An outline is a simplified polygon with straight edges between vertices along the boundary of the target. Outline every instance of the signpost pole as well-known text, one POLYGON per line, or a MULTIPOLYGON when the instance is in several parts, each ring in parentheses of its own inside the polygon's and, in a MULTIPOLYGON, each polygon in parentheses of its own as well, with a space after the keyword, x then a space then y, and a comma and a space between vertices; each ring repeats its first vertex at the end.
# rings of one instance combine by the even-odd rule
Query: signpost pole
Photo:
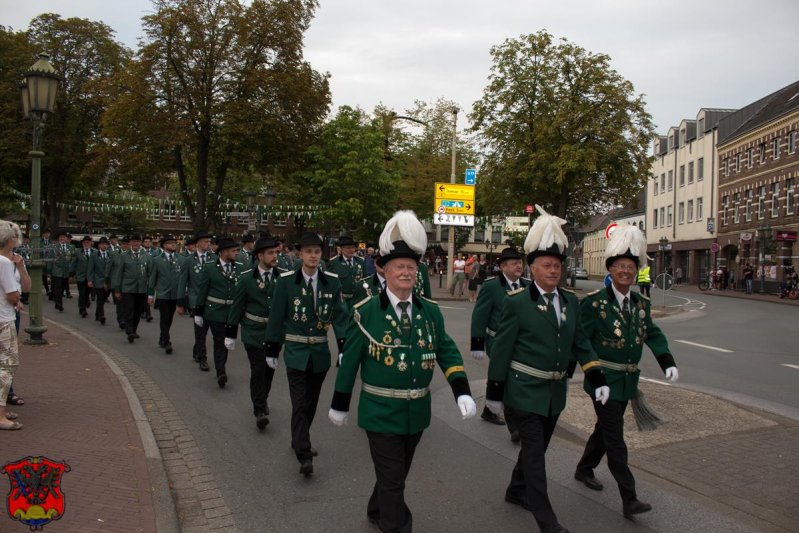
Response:
MULTIPOLYGON (((453 291, 454 274, 453 273, 455 249, 455 233, 457 226, 450 226, 448 232, 447 263, 447 290, 453 291)), ((456 181, 456 151, 457 129, 457 115, 458 111, 457 107, 452 107, 452 135, 451 158, 451 170, 450 183, 454 184, 456 181)))

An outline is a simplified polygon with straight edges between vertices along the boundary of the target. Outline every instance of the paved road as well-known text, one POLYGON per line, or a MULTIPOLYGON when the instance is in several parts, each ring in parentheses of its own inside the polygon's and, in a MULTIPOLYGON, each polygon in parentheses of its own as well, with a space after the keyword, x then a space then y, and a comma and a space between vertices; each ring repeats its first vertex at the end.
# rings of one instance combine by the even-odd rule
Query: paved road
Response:
MULTIPOLYGON (((167 394, 202 450, 241 531, 372 531, 365 519, 365 507, 374 478, 365 435, 352 420, 345 428, 335 428, 326 418, 335 369, 328 376, 312 435, 320 454, 315 463, 316 473, 310 480, 301 477, 290 447, 289 425, 290 409, 284 366, 278 369, 270 402, 272 423, 263 434, 256 430, 248 395, 248 368, 242 347, 232 353, 228 369, 230 380, 226 389, 218 390, 212 373, 201 373, 191 359, 191 320, 178 318, 173 329, 174 354, 167 356, 157 346, 157 319, 140 327, 141 340, 129 345, 111 319, 105 328, 90 319, 77 318, 74 300, 68 302, 67 313, 53 317, 113 346, 139 364, 167 394)), ((416 456, 406 492, 418 532, 485 531, 490 529, 527 532, 536 528, 530 514, 503 501, 504 490, 518 449, 510 443, 504 430, 478 420, 462 421, 442 375, 434 379, 434 415, 431 427, 426 431, 416 456)), ((750 519, 654 477, 638 475, 641 498, 655 503, 656 510, 634 524, 620 517, 620 502, 613 489, 594 494, 570 479, 581 449, 564 440, 554 439, 548 458, 551 496, 563 523, 573 531, 610 532, 639 531, 757 531, 750 519)), ((467 355, 469 303, 445 301, 442 305, 451 333, 467 355)), ((466 365, 476 395, 481 395, 487 362, 476 362, 467 356, 466 365)), ((690 376, 692 365, 680 362, 690 376)), ((598 475, 611 479, 603 466, 598 475)))

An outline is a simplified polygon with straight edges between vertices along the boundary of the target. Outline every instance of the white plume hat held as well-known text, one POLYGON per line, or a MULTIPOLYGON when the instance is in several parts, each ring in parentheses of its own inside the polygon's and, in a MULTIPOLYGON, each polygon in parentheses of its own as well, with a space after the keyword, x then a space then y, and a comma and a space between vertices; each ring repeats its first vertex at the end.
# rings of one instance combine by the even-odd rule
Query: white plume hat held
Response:
POLYGON ((412 259, 418 262, 427 247, 427 235, 423 226, 412 210, 399 210, 387 222, 379 239, 380 256, 377 260, 378 265, 382 267, 393 259, 403 257, 412 259))
POLYGON ((562 262, 566 257, 566 251, 568 247, 568 240, 565 234, 561 228, 567 221, 554 215, 548 214, 541 206, 535 205, 536 210, 539 214, 529 231, 524 243, 524 249, 527 254, 527 263, 531 265, 535 258, 542 256, 551 256, 558 257, 562 262))
POLYGON ((622 258, 627 258, 633 260, 638 268, 640 268, 642 259, 645 263, 648 258, 646 254, 647 244, 645 235, 635 224, 621 224, 616 227, 612 234, 605 251, 606 260, 605 265, 608 270, 616 260, 622 258))

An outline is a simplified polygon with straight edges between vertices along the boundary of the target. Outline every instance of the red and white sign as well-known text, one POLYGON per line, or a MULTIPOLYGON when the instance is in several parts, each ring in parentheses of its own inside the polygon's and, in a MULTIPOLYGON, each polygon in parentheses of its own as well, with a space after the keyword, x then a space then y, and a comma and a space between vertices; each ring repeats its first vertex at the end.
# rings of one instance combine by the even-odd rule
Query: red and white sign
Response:
POLYGON ((710 247, 710 251, 713 253, 718 253, 720 249, 720 248, 719 244, 714 242, 715 243, 711 243, 710 247))
POLYGON ((616 223, 612 223, 607 226, 605 233, 606 239, 610 239, 612 234, 616 229, 619 225, 616 223))
POLYGON ((533 214, 535 210, 534 205, 530 204, 526 204, 528 205, 525 205, 525 211, 523 211, 527 214, 533 214))

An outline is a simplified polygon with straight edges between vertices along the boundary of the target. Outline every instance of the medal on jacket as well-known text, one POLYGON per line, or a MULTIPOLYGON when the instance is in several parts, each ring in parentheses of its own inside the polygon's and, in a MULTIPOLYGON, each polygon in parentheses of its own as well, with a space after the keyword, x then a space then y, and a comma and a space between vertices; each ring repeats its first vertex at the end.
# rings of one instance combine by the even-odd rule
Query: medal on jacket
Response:
POLYGON ((622 335, 622 331, 617 327, 614 331, 614 333, 617 337, 621 337, 622 335))
POLYGON ((382 339, 384 344, 388 344, 392 343, 393 340, 391 336, 390 337, 390 332, 386 332, 386 333, 382 339))
POLYGON ((406 357, 405 353, 401 353, 403 354, 400 354, 400 361, 397 366, 397 369, 402 372, 406 371, 408 367, 407 363, 405 361, 405 357, 406 357))
POLYGON ((387 366, 392 366, 394 362, 394 359, 390 352, 390 348, 388 353, 384 358, 384 364, 387 366))

